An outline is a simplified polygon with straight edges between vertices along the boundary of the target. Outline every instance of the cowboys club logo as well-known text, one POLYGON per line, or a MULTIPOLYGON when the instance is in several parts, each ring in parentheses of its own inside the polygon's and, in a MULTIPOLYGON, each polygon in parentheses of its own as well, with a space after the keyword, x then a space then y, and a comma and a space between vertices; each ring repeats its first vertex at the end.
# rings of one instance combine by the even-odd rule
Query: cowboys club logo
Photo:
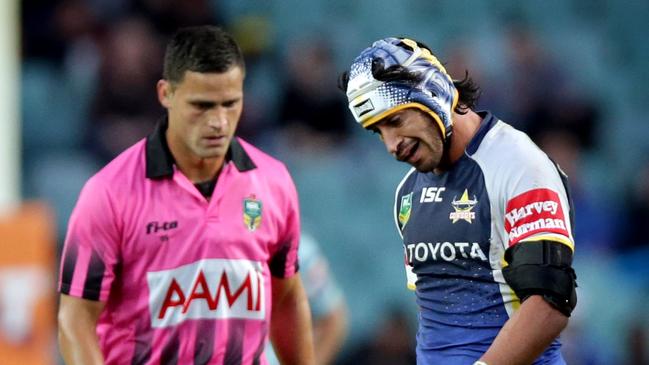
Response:
POLYGON ((475 219, 475 214, 472 210, 478 202, 476 197, 474 194, 472 199, 469 199, 467 189, 465 189, 460 199, 458 200, 454 197, 451 204, 456 211, 449 214, 449 219, 451 219, 453 224, 460 220, 463 220, 471 224, 473 219, 475 219))

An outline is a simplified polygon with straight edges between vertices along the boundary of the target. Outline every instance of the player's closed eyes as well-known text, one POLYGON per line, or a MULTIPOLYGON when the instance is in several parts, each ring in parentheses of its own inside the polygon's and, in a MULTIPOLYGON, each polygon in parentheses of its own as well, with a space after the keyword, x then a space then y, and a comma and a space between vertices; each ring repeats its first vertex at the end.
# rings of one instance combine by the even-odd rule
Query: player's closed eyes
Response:
POLYGON ((393 127, 397 127, 401 126, 402 122, 402 119, 397 115, 393 115, 393 116, 388 118, 385 124, 388 126, 393 127))
POLYGON ((214 108, 216 105, 216 103, 212 102, 207 102, 197 101, 195 102, 190 102, 191 105, 198 109, 203 110, 208 110, 214 108))
POLYGON ((238 103, 240 99, 237 99, 233 100, 225 101, 222 105, 227 108, 229 108, 233 107, 238 103))

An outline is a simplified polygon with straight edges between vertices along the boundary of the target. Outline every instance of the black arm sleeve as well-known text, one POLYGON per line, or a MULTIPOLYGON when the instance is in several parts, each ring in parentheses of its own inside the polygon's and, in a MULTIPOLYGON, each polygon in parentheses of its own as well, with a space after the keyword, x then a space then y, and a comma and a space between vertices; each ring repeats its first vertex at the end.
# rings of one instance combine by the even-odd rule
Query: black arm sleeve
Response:
POLYGON ((505 253, 505 260, 509 265, 501 270, 506 281, 522 301, 532 295, 541 295, 549 303, 564 314, 569 317, 577 302, 576 293, 576 275, 572 267, 572 248, 558 242, 542 240, 544 241, 521 242, 507 249, 505 253))

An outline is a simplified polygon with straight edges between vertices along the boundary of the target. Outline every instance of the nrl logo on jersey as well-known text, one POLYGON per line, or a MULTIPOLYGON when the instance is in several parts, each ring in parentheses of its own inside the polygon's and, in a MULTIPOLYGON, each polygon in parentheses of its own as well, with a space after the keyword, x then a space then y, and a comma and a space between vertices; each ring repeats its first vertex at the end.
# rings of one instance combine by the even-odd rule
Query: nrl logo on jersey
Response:
POLYGON ((460 220, 463 220, 471 224, 473 219, 475 219, 475 214, 472 210, 478 202, 475 194, 472 199, 469 199, 468 195, 468 191, 466 188, 460 199, 458 200, 454 197, 451 204, 456 211, 449 214, 449 219, 451 219, 453 224, 460 220))
POLYGON ((256 229, 260 226, 262 213, 262 202, 255 198, 257 197, 253 194, 243 200, 243 222, 250 232, 257 230, 256 229))
POLYGON ((403 226, 407 223, 410 217, 411 210, 412 206, 412 200, 413 194, 411 191, 411 193, 404 196, 402 196, 401 201, 400 208, 398 216, 399 223, 403 226))

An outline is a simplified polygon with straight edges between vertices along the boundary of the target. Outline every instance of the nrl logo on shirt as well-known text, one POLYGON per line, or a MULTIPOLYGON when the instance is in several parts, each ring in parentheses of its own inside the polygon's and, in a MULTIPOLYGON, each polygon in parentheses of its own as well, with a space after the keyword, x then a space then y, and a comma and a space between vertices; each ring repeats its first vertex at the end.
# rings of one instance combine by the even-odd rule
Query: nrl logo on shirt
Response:
POLYGON ((402 196, 401 201, 400 208, 398 216, 399 223, 403 226, 407 223, 410 217, 411 210, 412 204, 412 198, 413 194, 411 191, 411 193, 404 196, 402 196))
POLYGON ((453 224, 460 220, 464 220, 471 224, 473 219, 475 219, 475 212, 471 211, 478 202, 475 194, 472 199, 469 199, 468 195, 468 191, 466 188, 464 192, 459 201, 454 198, 451 204, 456 211, 449 214, 449 219, 451 219, 453 224))
POLYGON ((259 227, 261 222, 262 208, 262 202, 255 198, 257 197, 253 194, 243 200, 243 220, 245 225, 250 232, 255 231, 259 227))

